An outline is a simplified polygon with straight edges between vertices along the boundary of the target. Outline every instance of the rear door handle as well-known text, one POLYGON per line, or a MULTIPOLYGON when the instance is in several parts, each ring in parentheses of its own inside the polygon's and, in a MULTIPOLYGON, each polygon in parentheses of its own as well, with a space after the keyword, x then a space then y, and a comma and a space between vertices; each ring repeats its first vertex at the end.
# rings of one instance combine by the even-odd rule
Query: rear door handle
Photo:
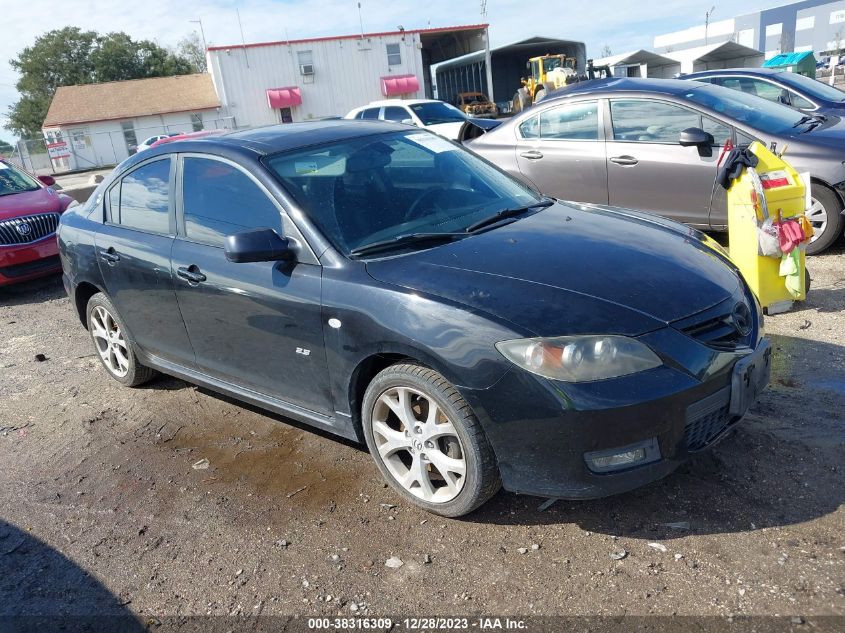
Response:
POLYGON ((622 155, 624 156, 613 157, 609 159, 613 163, 624 166, 633 166, 638 164, 638 160, 632 156, 626 155, 622 155))
POLYGON ((531 160, 535 160, 543 158, 542 152, 535 150, 531 150, 520 153, 520 156, 527 159, 531 160))
POLYGON ((181 267, 177 269, 177 275, 182 278, 185 279, 191 283, 197 284, 206 280, 206 277, 195 264, 189 267, 181 267))
POLYGON ((99 253, 102 260, 110 264, 114 264, 120 261, 120 257, 112 246, 105 250, 101 249, 99 253))

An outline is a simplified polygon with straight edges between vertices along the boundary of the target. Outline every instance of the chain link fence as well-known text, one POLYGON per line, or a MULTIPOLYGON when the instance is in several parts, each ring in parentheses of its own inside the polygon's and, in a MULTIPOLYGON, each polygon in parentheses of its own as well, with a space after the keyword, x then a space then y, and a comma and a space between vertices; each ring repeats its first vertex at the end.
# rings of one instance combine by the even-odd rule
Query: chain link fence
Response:
MULTIPOLYGON (((168 134, 190 133, 199 130, 188 125, 164 124, 140 128, 127 126, 120 130, 91 132, 85 127, 50 132, 47 138, 22 139, 17 142, 8 160, 35 175, 58 174, 73 171, 85 171, 112 167, 138 151, 138 146, 152 137, 168 134)), ((235 129, 234 117, 223 117, 218 119, 203 120, 200 129, 206 130, 221 129, 235 129)))

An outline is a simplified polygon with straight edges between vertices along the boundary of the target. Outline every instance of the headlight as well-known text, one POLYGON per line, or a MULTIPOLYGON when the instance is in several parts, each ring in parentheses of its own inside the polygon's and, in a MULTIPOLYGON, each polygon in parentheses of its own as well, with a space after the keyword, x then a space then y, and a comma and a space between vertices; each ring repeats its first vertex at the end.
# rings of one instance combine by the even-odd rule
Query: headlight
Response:
POLYGON ((550 338, 537 338, 503 341, 496 343, 496 348, 510 361, 528 371, 548 378, 574 383, 607 379, 631 374, 660 366, 662 362, 650 348, 636 340, 624 336, 606 335, 589 335, 585 336, 566 336, 550 338))

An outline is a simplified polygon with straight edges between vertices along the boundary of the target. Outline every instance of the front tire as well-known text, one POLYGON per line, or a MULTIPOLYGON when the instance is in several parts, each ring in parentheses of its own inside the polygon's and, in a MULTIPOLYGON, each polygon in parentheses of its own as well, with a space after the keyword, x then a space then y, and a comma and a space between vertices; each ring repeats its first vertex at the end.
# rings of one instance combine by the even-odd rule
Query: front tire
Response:
POLYGON ((125 386, 134 387, 149 381, 155 375, 155 371, 141 364, 136 357, 127 328, 109 299, 104 293, 97 293, 89 299, 86 310, 88 330, 97 353, 103 365, 111 377, 125 386))
POLYGON ((406 363, 391 366, 379 373, 368 386, 363 399, 362 412, 363 431, 368 448, 382 476, 406 500, 432 513, 449 517, 458 517, 473 511, 494 495, 502 485, 494 454, 478 421, 468 404, 448 381, 436 371, 416 364, 406 363))
POLYGON ((806 248, 806 253, 811 256, 820 253, 832 245, 842 233, 843 227, 842 203, 838 196, 831 190, 821 185, 813 184, 811 191, 811 206, 806 213, 816 233, 806 248))

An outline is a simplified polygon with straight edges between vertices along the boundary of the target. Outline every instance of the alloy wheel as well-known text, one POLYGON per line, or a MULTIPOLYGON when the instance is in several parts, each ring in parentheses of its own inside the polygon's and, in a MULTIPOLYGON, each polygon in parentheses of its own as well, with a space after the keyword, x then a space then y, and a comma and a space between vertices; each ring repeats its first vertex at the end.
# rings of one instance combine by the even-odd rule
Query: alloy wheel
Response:
POLYGON ((467 471, 465 452, 453 423, 432 398, 420 391, 406 387, 393 387, 383 392, 378 398, 373 408, 372 428, 379 458, 396 481, 413 496, 431 503, 446 503, 457 497, 463 487, 467 471))
POLYGON ((127 375, 129 368, 129 352, 127 343, 116 321, 110 313, 102 306, 96 306, 91 313, 91 333, 98 352, 107 368, 116 376, 121 378, 127 375))
POLYGON ((813 227, 814 233, 811 242, 815 241, 825 230, 827 226, 828 220, 826 209, 820 201, 814 197, 812 197, 810 207, 805 214, 813 227))

